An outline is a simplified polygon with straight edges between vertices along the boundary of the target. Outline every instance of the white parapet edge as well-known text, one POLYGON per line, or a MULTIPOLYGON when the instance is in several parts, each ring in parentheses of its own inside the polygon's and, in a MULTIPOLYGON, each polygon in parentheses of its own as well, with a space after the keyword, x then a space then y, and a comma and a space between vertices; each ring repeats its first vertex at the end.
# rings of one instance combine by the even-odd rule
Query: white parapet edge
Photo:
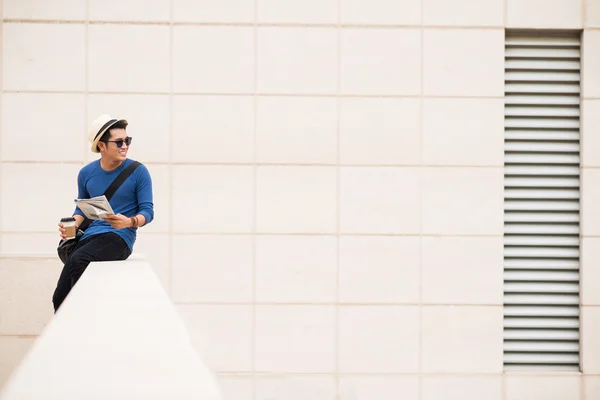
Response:
MULTIPOLYGON (((58 311, 53 317, 4 386, 0 395, 0 400, 131 400, 135 399, 154 400, 224 400, 217 379, 194 349, 183 321, 162 287, 151 266, 141 254, 124 261, 91 263, 58 311)), ((48 257, 48 255, 20 255, 3 253, 2 259, 48 257)))

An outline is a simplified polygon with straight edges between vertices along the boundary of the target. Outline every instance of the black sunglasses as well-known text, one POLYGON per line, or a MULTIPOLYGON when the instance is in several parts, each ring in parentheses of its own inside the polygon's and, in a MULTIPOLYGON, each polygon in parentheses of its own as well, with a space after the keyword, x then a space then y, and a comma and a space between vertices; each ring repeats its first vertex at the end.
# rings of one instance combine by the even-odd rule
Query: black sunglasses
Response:
POLYGON ((112 142, 116 143, 117 147, 120 148, 123 146, 123 142, 124 143, 129 147, 131 143, 132 139, 132 137, 128 137, 124 139, 114 140, 115 141, 108 140, 108 142, 112 142))

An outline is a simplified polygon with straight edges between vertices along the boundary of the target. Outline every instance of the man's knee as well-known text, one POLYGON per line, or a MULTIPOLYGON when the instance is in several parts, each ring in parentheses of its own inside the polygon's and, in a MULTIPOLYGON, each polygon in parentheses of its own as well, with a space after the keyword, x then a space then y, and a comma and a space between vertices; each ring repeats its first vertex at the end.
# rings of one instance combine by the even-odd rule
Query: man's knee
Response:
POLYGON ((88 254, 76 252, 72 254, 72 255, 67 262, 66 266, 68 270, 73 285, 83 273, 91 261, 91 259, 88 254))

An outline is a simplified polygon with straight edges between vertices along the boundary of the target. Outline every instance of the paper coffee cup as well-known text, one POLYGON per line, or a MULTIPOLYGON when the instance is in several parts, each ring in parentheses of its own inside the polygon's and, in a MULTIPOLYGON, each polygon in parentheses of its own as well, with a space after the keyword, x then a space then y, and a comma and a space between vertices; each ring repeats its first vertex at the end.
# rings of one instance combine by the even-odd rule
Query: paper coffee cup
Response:
POLYGON ((71 217, 66 217, 68 218, 62 218, 60 222, 62 223, 65 230, 66 239, 72 239, 76 237, 76 222, 75 218, 71 217))

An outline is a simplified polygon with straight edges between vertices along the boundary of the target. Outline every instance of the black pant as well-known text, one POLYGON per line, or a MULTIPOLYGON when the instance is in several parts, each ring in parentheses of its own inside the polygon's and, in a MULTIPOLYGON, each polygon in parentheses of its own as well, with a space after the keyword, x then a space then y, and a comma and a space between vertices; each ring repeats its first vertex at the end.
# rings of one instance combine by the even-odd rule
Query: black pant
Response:
POLYGON ((56 312, 73 287, 82 275, 91 261, 111 261, 124 260, 128 258, 131 252, 126 242, 119 236, 115 233, 110 232, 91 236, 79 242, 75 247, 70 257, 64 266, 57 284, 53 297, 54 308, 56 312))

